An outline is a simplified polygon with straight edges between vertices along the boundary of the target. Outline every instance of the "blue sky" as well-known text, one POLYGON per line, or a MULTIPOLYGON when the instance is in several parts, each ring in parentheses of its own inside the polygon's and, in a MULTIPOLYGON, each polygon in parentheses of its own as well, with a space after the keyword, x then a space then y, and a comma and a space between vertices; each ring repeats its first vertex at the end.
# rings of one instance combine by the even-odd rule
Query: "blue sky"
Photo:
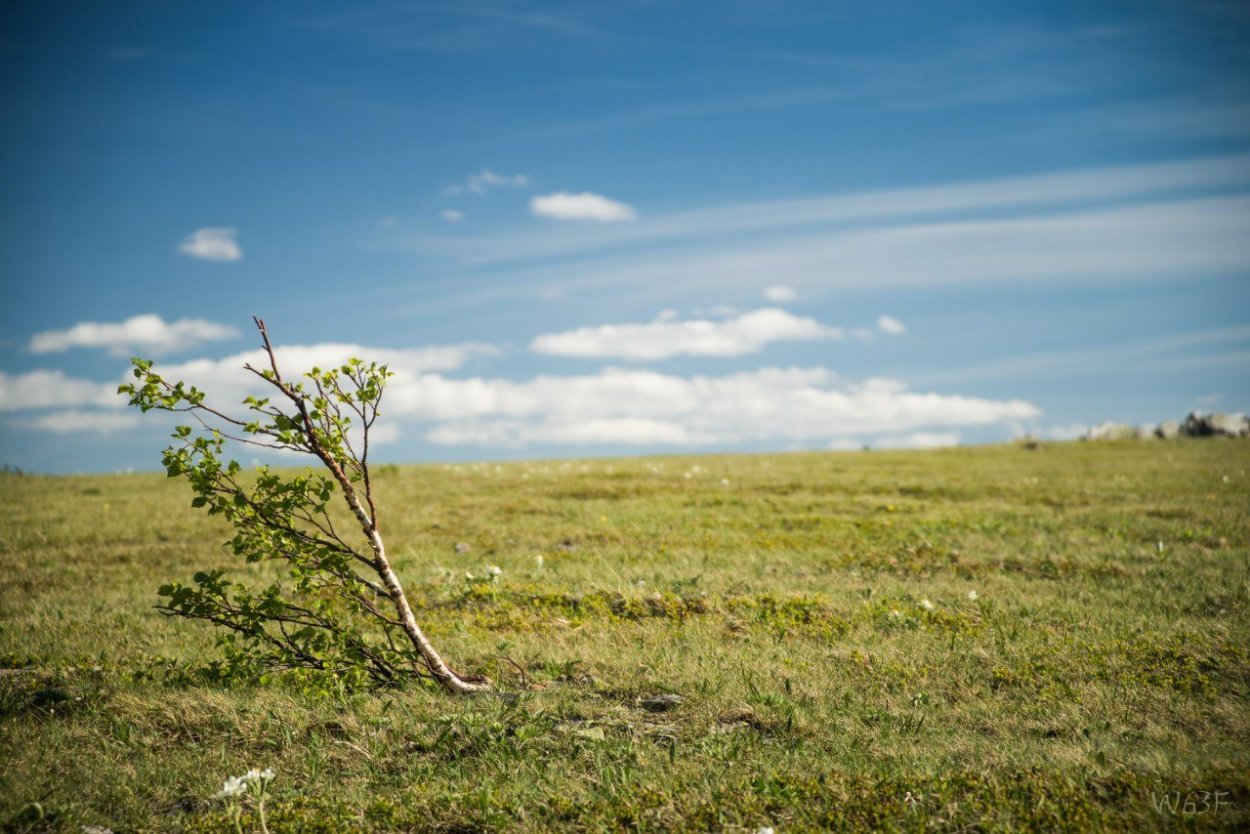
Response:
POLYGON ((405 461, 998 442, 1026 430, 1060 439, 1104 419, 1149 423, 1197 409, 1246 410, 1250 399, 1250 15, 1238 2, 1008 3, 645 2, 499 3, 12 4, 0 13, 0 100, 4 113, 0 216, 0 462, 44 473, 156 468, 168 422, 128 412, 112 393, 134 353, 231 400, 247 393, 239 368, 256 345, 249 316, 265 316, 291 370, 351 353, 387 360, 398 372, 383 412, 382 458, 405 461))

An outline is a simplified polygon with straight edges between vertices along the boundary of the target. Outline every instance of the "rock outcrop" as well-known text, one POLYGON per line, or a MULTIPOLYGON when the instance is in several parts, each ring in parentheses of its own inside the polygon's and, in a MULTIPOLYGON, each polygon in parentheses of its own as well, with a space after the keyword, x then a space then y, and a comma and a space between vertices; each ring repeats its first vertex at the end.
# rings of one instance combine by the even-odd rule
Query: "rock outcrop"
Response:
POLYGON ((1250 421, 1243 413, 1231 414, 1216 412, 1205 416, 1192 411, 1181 425, 1180 431, 1182 435, 1193 437, 1223 436, 1227 437, 1250 436, 1250 421))
POLYGON ((1107 421, 1088 429, 1080 439, 1089 441, 1143 439, 1153 438, 1174 439, 1181 437, 1250 437, 1250 418, 1244 414, 1216 412, 1207 415, 1191 412, 1184 421, 1166 420, 1153 427, 1148 426, 1136 427, 1126 423, 1107 421))

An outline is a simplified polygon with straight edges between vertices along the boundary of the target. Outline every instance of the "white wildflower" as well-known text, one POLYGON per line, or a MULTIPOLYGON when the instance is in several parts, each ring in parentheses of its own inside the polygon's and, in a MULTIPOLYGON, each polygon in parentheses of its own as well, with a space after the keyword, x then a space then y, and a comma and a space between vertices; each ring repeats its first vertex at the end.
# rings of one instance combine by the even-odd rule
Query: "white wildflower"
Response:
POLYGON ((492 579, 501 575, 503 571, 500 567, 496 566, 490 566, 487 571, 489 575, 492 579))
POLYGON ((721 478, 721 483, 722 487, 729 487, 730 483, 729 479, 725 478, 721 478))
POLYGON ((217 794, 217 798, 228 798, 242 795, 247 789, 247 783, 248 781, 246 777, 228 777, 224 783, 222 791, 217 794))
POLYGON ((774 834, 774 828, 770 826, 765 826, 758 828, 755 834, 774 834))
POLYGON ((535 555, 534 560, 536 568, 541 569, 544 567, 544 556, 540 554, 536 556, 535 555))
POLYGON ((927 598, 923 598, 920 602, 920 606, 927 611, 931 611, 935 610, 936 606, 927 598))
POLYGON ((968 591, 966 596, 970 601, 974 601, 978 599, 979 595, 977 591, 974 589, 968 591))

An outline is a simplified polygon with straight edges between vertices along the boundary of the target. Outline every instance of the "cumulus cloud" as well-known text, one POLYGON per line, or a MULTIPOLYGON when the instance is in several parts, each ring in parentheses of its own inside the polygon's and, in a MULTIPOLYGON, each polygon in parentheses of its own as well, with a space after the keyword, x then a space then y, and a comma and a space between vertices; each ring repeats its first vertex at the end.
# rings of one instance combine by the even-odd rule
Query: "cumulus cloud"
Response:
POLYGON ((35 354, 63 352, 73 348, 100 348, 115 356, 127 356, 135 352, 162 355, 188 349, 209 341, 238 337, 239 332, 233 327, 198 318, 186 318, 167 323, 157 314, 136 315, 120 323, 82 322, 66 330, 44 331, 33 336, 28 347, 35 354))
MULTIPOLYGON (((875 445, 933 446, 958 442, 958 429, 996 424, 1017 425, 1035 420, 1041 413, 1032 403, 910 391, 901 381, 882 377, 850 382, 823 368, 768 368, 719 376, 682 376, 637 369, 609 367, 584 375, 544 375, 522 380, 447 376, 476 355, 496 352, 489 346, 472 344, 408 349, 380 349, 351 344, 321 344, 278 348, 279 363, 293 376, 314 366, 330 367, 356 355, 387 363, 395 373, 383 401, 384 428, 376 443, 416 434, 435 444, 497 447, 604 445, 694 447, 748 443, 835 444, 876 437, 875 445)), ((59 371, 40 370, 14 376, 0 372, 0 412, 47 411, 13 424, 52 433, 91 432, 103 434, 154 425, 119 408, 125 403, 115 392, 116 384, 70 378, 59 371)), ((167 379, 181 379, 209 393, 209 402, 228 406, 265 387, 241 366, 264 364, 264 353, 256 349, 227 357, 156 365, 167 379)))
POLYGON ((15 411, 64 407, 93 406, 121 406, 125 401, 116 394, 117 383, 102 383, 70 377, 59 370, 45 370, 41 369, 19 374, 9 374, 0 370, 0 411, 15 411))
POLYGON ((432 424, 423 436, 430 442, 449 445, 513 446, 606 444, 696 446, 750 442, 827 442, 847 437, 891 437, 900 444, 929 445, 959 442, 952 429, 1033 419, 1041 413, 1032 403, 912 392, 893 379, 860 384, 841 383, 834 373, 822 368, 771 368, 717 377, 684 377, 639 370, 608 368, 592 375, 536 377, 525 381, 474 378, 454 380, 435 373, 400 378, 389 396, 389 416, 432 424))
POLYGON ((631 206, 595 193, 585 192, 579 193, 557 192, 547 195, 534 196, 530 202, 531 213, 560 220, 590 220, 604 223, 634 220, 637 215, 631 206))
POLYGON ((883 315, 879 317, 877 324, 880 331, 886 334, 893 335, 900 335, 906 332, 906 327, 897 319, 887 315, 883 315))
POLYGON ((507 175, 498 174, 487 168, 483 168, 480 172, 468 175, 462 183, 447 187, 444 191, 449 195, 457 195, 467 193, 482 195, 494 187, 527 187, 530 183, 530 178, 525 174, 507 175))
POLYGON ((227 262, 234 262, 242 259, 243 252, 236 239, 238 232, 236 228, 222 227, 210 227, 200 229, 187 236, 177 249, 180 253, 203 260, 227 262))
POLYGON ((613 358, 640 361, 663 359, 679 355, 702 356, 736 356, 755 353, 773 341, 835 339, 843 338, 842 331, 809 318, 796 316, 777 308, 764 308, 720 320, 679 320, 674 311, 666 311, 650 323, 613 324, 581 328, 566 332, 540 335, 531 342, 531 350, 544 354, 588 358, 613 358))
POLYGON ((458 222, 464 220, 465 216, 463 211, 452 209, 448 209, 440 211, 439 215, 443 220, 451 222, 458 222))
MULTIPOLYGON (((498 354, 498 350, 489 344, 470 343, 403 349, 370 347, 349 343, 319 343, 310 345, 288 345, 275 347, 275 351, 279 365, 287 375, 298 375, 315 367, 327 368, 337 366, 354 357, 385 364, 396 373, 396 381, 426 372, 455 370, 461 367, 474 356, 498 354)), ((260 368, 268 367, 268 356, 259 348, 216 359, 200 359, 174 364, 158 363, 154 369, 167 379, 182 380, 207 392, 218 403, 237 402, 249 394, 265 390, 266 385, 244 369, 245 364, 260 368)))
POLYGON ((21 427, 58 434, 90 433, 107 434, 134 429, 142 425, 143 416, 137 412, 115 412, 71 410, 51 412, 17 422, 21 427))
POLYGON ((769 301, 776 303, 785 303, 794 301, 798 298, 798 294, 793 288, 782 285, 775 285, 766 288, 763 292, 763 296, 769 301))
MULTIPOLYGON (((115 393, 119 382, 132 380, 129 373, 113 381, 104 383, 70 377, 59 370, 37 370, 15 375, 0 371, 0 412, 13 412, 62 409, 15 423, 22 427, 59 433, 82 432, 112 432, 144 425, 139 420, 83 409, 124 407, 126 398, 115 393)), ((282 346, 276 350, 280 366, 294 377, 314 367, 334 367, 355 356, 388 365, 396 374, 397 389, 426 373, 459 369, 473 356, 497 354, 497 349, 487 344, 471 343, 407 349, 383 349, 344 343, 282 346)), ((259 368, 267 366, 267 355, 259 348, 218 359, 203 358, 177 363, 157 362, 155 370, 169 380, 180 380, 204 390, 212 403, 228 407, 240 402, 245 396, 266 391, 267 386, 243 368, 247 363, 259 368)), ((374 441, 382 444, 399 438, 399 427, 379 425, 374 441)))
POLYGON ((884 436, 875 438, 872 445, 881 448, 909 448, 924 449, 950 447, 959 445, 961 437, 960 432, 913 432, 904 435, 884 436))

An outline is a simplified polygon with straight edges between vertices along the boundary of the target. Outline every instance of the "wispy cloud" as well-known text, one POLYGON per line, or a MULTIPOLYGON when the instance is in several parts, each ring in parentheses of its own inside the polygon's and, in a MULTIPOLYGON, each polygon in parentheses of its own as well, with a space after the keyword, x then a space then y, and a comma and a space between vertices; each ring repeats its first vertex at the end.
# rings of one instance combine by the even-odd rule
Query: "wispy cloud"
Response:
POLYGON ((1241 362, 1250 356, 1250 351, 1245 350, 1228 353, 1176 356, 1176 352, 1186 352, 1199 348, 1250 342, 1250 325, 1233 326, 1191 331, 1137 341, 1126 344, 1045 351, 998 359, 965 367, 924 374, 925 384, 954 384, 1006 380, 1030 380, 1102 374, 1127 368, 1138 368, 1145 372, 1154 372, 1166 367, 1184 367, 1188 364, 1199 367, 1241 362))
POLYGON ((811 318, 795 316, 780 309, 766 308, 719 320, 679 320, 664 315, 649 323, 609 324, 538 336, 531 343, 531 350, 544 354, 585 358, 612 358, 642 361, 664 359, 680 355, 729 357, 756 353, 774 341, 836 339, 844 337, 841 329, 825 325, 811 318))
POLYGON ((890 335, 903 335, 906 331, 906 327, 896 318, 887 315, 883 315, 878 318, 877 327, 883 333, 890 335))
POLYGON ((383 49, 444 52, 493 48, 514 41, 519 37, 533 37, 546 34, 567 38, 583 39, 595 35, 597 30, 581 18, 570 14, 551 11, 531 11, 513 7, 509 4, 441 4, 417 6, 405 3, 366 8, 352 7, 314 17, 305 17, 291 21, 288 25, 309 30, 361 39, 383 49))
POLYGON ((479 172, 468 175, 462 183, 449 186, 443 190, 445 194, 453 196, 468 193, 478 195, 484 194, 494 188, 502 187, 509 188, 527 187, 531 181, 529 176, 524 174, 506 175, 498 174, 488 168, 484 168, 479 172))
POLYGON ((446 221, 453 222, 459 222, 465 220, 465 213, 459 210, 451 209, 446 209, 439 212, 440 218, 446 221))
POLYGON ((138 352, 154 355, 163 355, 196 347, 206 342, 237 337, 239 333, 236 328, 199 318, 186 318, 168 323, 156 314, 136 315, 120 323, 92 322, 81 322, 68 329, 41 332, 33 336, 28 346, 32 353, 41 354, 62 352, 75 348, 91 348, 102 349, 115 356, 126 356, 138 352))
POLYGON ((467 16, 517 27, 539 30, 579 38, 595 34, 596 30, 584 21, 570 15, 551 12, 533 12, 502 8, 492 8, 479 5, 453 5, 442 7, 441 13, 467 16))
POLYGON ((627 245, 717 242, 717 238, 793 234, 820 230, 835 232, 886 226, 918 225, 924 220, 982 220, 1042 218, 1083 211, 1112 209, 1128 201, 1179 200, 1199 192, 1250 187, 1250 154, 1201 159, 1061 171, 958 183, 777 200, 730 203, 640 218, 634 223, 600 227, 571 236, 553 228, 546 235, 527 228, 524 233, 495 235, 487 247, 478 240, 442 240, 414 237, 408 243, 420 252, 453 258, 468 266, 494 266, 551 256, 565 256, 627 245))
POLYGON ((629 205, 606 197, 602 195, 588 192, 577 193, 557 192, 552 194, 533 197, 530 202, 530 209, 532 214, 560 220, 588 220, 606 223, 634 220, 637 216, 635 210, 629 205))
POLYGON ((833 289, 896 289, 971 284, 1133 280, 1189 277, 1196 273, 1223 274, 1250 268, 1250 254, 1244 244, 1244 232, 1250 225, 1250 197, 1230 196, 1002 218, 904 224, 871 228, 795 233, 752 240, 693 241, 684 251, 644 250, 493 272, 504 279, 501 291, 518 292, 532 282, 557 282, 568 288, 630 287, 660 293, 679 287, 684 293, 754 287, 763 273, 784 280, 787 285, 824 294, 833 289))
POLYGON ((234 262, 242 259, 243 252, 237 241, 238 230, 230 227, 207 227, 198 230, 187 236, 177 249, 181 253, 198 259, 223 262, 234 262))
MULTIPOLYGON (((447 280, 440 293, 399 306, 404 312, 467 309, 532 297, 555 286, 569 298, 613 297, 651 305, 688 304, 692 294, 757 294, 762 283, 787 287, 816 304, 838 291, 896 291, 939 286, 1101 284, 1147 280, 1172 281, 1231 274, 1250 269, 1244 229, 1250 228, 1250 154, 1073 170, 939 185, 766 201, 733 202, 682 211, 643 215, 628 223, 499 227, 459 235, 393 234, 378 243, 441 262, 447 280)), ((409 289, 398 285, 378 292, 404 295, 409 289)))
POLYGON ((794 301, 798 298, 798 294, 793 288, 782 285, 775 285, 766 288, 763 292, 765 299, 774 303, 786 303, 794 301))

